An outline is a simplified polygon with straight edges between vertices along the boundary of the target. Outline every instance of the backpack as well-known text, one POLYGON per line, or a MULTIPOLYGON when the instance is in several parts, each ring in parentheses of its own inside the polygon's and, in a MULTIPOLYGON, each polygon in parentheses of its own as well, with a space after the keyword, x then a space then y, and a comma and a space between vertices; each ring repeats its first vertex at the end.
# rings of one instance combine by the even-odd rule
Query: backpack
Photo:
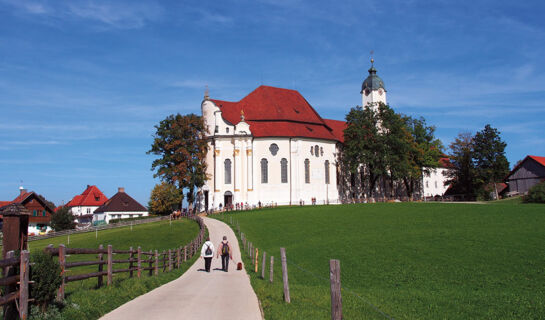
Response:
POLYGON ((222 255, 229 255, 229 249, 228 242, 227 242, 223 244, 222 247, 222 255))
POLYGON ((207 245, 207 249, 205 251, 205 255, 212 255, 212 250, 211 250, 209 245, 207 245))

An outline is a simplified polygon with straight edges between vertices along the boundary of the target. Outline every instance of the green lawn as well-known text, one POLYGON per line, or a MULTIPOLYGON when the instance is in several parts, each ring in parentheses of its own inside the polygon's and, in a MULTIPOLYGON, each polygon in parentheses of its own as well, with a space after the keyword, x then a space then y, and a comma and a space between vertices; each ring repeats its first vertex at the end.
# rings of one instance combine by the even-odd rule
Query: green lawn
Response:
MULTIPOLYGON (((184 219, 171 221, 163 221, 133 226, 132 230, 128 227, 98 231, 98 238, 94 232, 70 235, 70 245, 67 236, 29 242, 30 251, 42 250, 49 244, 53 244, 57 248, 60 243, 72 248, 97 248, 101 243, 106 248, 110 243, 114 249, 125 250, 141 246, 143 251, 158 249, 160 252, 182 246, 188 243, 197 236, 199 229, 198 225, 195 221, 184 219)), ((138 296, 180 276, 192 263, 194 259, 183 264, 181 270, 176 270, 170 273, 163 273, 160 269, 160 275, 149 277, 147 271, 141 279, 128 279, 128 273, 114 274, 114 285, 110 287, 104 287, 96 289, 97 279, 93 278, 86 280, 73 282, 66 284, 66 302, 62 314, 65 319, 96 319, 126 302, 138 296)), ((95 265, 69 269, 68 275, 96 272, 99 267, 95 265)), ((67 262, 97 260, 97 255, 74 255, 67 257, 67 262)), ((126 269, 129 264, 114 264, 114 269, 126 269)), ((118 260, 127 259, 129 255, 117 254, 113 259, 118 260)), ((103 283, 106 284, 106 276, 103 283)))
POLYGON ((342 298, 345 319, 382 319, 390 317, 397 319, 532 319, 545 317, 545 206, 506 202, 502 204, 386 203, 351 205, 280 208, 230 214, 255 247, 275 256, 275 282, 271 284, 258 278, 255 273, 250 272, 252 284, 262 303, 267 319, 330 319, 329 275, 329 259, 339 259, 341 263, 342 298), (279 247, 286 247, 287 253, 292 304, 282 303, 282 294, 279 247))

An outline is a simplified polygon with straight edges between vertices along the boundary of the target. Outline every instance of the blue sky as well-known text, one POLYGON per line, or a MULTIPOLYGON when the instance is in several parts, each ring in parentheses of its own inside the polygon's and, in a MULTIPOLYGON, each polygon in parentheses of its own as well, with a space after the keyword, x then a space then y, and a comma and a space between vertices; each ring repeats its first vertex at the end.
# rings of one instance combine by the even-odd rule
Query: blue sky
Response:
POLYGON ((369 52, 374 49, 375 65, 388 90, 388 101, 396 111, 415 116, 425 116, 446 147, 460 131, 476 132, 489 123, 500 130, 507 144, 507 156, 512 165, 527 154, 545 156, 545 21, 545 3, 541 1, 369 1, 320 1, 256 0, 242 1, 95 1, 0 0, 0 200, 12 200, 17 194, 20 183, 59 204, 82 192, 88 184, 95 184, 110 198, 120 186, 144 205, 156 180, 150 170, 153 157, 145 154, 152 142, 153 126, 171 113, 199 113, 205 85, 209 86, 212 98, 237 101, 261 84, 297 89, 324 118, 343 119, 349 108, 361 103, 360 88, 369 67, 369 52))

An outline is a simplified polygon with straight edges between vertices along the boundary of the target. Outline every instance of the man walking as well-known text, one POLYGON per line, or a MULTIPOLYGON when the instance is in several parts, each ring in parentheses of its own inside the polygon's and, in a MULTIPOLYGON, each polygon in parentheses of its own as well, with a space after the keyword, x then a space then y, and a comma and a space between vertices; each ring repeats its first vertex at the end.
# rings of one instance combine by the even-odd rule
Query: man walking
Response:
POLYGON ((232 252, 226 236, 223 236, 223 240, 218 247, 217 255, 217 259, 219 256, 221 252, 222 265, 222 269, 224 272, 228 272, 228 269, 229 259, 233 260, 232 259, 232 252))
POLYGON ((214 253, 214 247, 208 236, 206 240, 206 241, 203 245, 201 251, 201 258, 204 258, 205 262, 205 268, 206 272, 210 272, 211 263, 214 253))

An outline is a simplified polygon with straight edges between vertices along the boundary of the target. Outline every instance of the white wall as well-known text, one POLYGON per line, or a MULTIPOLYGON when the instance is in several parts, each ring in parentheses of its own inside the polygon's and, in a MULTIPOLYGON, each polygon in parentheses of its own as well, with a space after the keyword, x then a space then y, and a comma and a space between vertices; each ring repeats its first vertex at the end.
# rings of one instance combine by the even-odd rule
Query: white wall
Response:
POLYGON ((445 186, 444 184, 447 179, 445 175, 448 169, 444 168, 437 168, 435 169, 427 169, 430 171, 429 174, 423 173, 423 193, 425 197, 436 196, 436 195, 443 196, 449 186, 445 186))

